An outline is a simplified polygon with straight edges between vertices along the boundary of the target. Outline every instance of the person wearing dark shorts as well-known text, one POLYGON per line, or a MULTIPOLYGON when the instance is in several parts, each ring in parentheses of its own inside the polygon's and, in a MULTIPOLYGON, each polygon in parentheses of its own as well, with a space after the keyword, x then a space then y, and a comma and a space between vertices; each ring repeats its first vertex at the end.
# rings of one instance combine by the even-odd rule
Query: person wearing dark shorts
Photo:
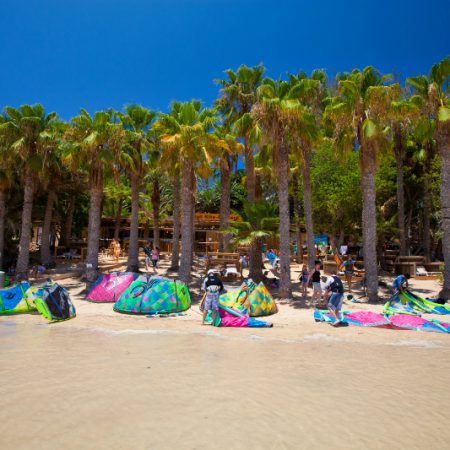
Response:
POLYGON ((325 292, 324 294, 327 298, 327 306, 329 311, 335 318, 335 322, 332 326, 339 326, 341 319, 340 315, 344 296, 344 289, 343 284, 340 278, 335 274, 334 274, 326 279, 324 286, 325 292))
POLYGON ((320 267, 321 265, 319 261, 316 261, 314 270, 310 270, 307 283, 308 285, 311 280, 313 287, 313 291, 312 302, 314 306, 317 306, 318 301, 320 298, 322 294, 321 282, 320 267))
POLYGON ((203 319, 202 323, 204 326, 205 321, 208 311, 212 312, 211 318, 212 320, 212 324, 214 325, 216 316, 218 312, 219 306, 219 299, 220 293, 223 289, 223 285, 221 281, 217 275, 213 270, 209 270, 207 275, 202 285, 202 289, 205 293, 205 300, 203 314, 203 319))
POLYGON ((349 254, 343 264, 345 279, 347 283, 348 287, 348 292, 351 293, 352 291, 352 280, 354 273, 354 265, 355 263, 351 256, 349 254))

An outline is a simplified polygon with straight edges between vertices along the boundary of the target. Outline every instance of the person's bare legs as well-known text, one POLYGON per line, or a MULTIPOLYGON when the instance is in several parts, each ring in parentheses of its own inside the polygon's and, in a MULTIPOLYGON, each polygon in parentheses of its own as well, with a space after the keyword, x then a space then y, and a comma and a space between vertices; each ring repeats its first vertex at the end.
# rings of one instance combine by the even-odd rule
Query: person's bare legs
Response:
POLYGON ((346 280, 348 287, 349 293, 352 293, 352 275, 350 274, 351 275, 346 275, 346 280))
POLYGON ((207 324, 205 322, 208 311, 209 310, 204 309, 203 314, 202 326, 203 325, 207 324))

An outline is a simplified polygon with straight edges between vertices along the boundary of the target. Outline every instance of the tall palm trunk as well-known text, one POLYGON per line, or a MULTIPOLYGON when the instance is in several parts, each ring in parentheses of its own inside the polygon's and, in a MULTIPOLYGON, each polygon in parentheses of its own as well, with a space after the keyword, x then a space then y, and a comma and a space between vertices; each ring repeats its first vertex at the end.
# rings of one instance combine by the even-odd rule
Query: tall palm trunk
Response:
POLYGON ((94 156, 91 163, 90 172, 90 198, 88 218, 88 238, 86 262, 86 277, 89 282, 95 281, 98 275, 98 263, 99 243, 101 228, 101 216, 103 192, 103 170, 102 163, 96 160, 95 156, 94 156))
POLYGON ((56 200, 56 194, 51 188, 48 192, 43 224, 42 231, 41 244, 40 251, 41 257, 41 261, 44 266, 48 266, 51 262, 50 244, 50 240, 51 224, 54 204, 56 200))
POLYGON ((114 238, 117 242, 118 241, 120 232, 122 215, 123 201, 121 197, 118 202, 115 220, 114 238))
POLYGON ((19 252, 17 262, 16 271, 18 279, 28 279, 29 251, 29 247, 31 239, 32 219, 33 198, 34 190, 34 177, 31 168, 27 167, 25 170, 24 183, 24 195, 22 215, 21 230, 19 245, 19 252))
POLYGON ((155 178, 153 185, 153 189, 151 199, 152 203, 153 215, 153 234, 154 238, 153 242, 156 247, 160 248, 160 224, 159 220, 160 214, 160 187, 158 178, 155 178))
POLYGON ((313 267, 316 259, 314 235, 312 204, 312 200, 311 181, 310 177, 311 171, 311 152, 307 149, 303 149, 302 179, 303 181, 303 190, 304 208, 307 246, 308 258, 308 265, 311 269, 313 267))
POLYGON ((0 270, 2 270, 4 261, 4 247, 5 227, 6 204, 6 189, 0 186, 0 270))
POLYGON ((399 231, 400 253, 401 257, 407 255, 405 222, 405 207, 404 184, 404 151, 402 131, 399 124, 394 124, 394 151, 396 163, 397 181, 397 192, 398 214, 398 227, 399 231))
POLYGON ((427 146, 424 164, 424 188, 423 205, 424 203, 423 212, 423 240, 425 262, 431 261, 431 235, 430 216, 432 208, 431 201, 431 163, 433 156, 433 145, 430 141, 427 146))
POLYGON ((64 237, 63 241, 65 246, 69 246, 71 241, 72 234, 73 220, 75 210, 75 206, 76 198, 75 194, 71 194, 69 198, 69 202, 68 206, 66 219, 64 231, 64 237))
POLYGON ((179 266, 179 250, 180 244, 179 240, 180 232, 180 201, 181 187, 179 175, 173 178, 173 231, 172 246, 171 269, 174 270, 178 270, 179 266))
POLYGON ((290 219, 289 202, 288 179, 289 161, 288 150, 282 138, 278 142, 278 152, 279 157, 278 168, 278 190, 279 212, 280 256, 280 288, 279 293, 280 297, 288 299, 292 298, 292 292, 290 270, 290 219))
MULTIPOLYGON (((221 193, 220 202, 220 230, 222 231, 228 228, 229 224, 231 195, 231 165, 229 160, 227 157, 223 157, 220 162, 221 193)), ((229 248, 230 235, 226 234, 220 234, 219 251, 222 252, 227 252, 229 248)))
POLYGON ((293 204, 295 217, 296 233, 296 240, 297 244, 296 259, 298 264, 302 264, 303 256, 303 252, 301 232, 301 210, 299 198, 299 190, 298 177, 295 173, 292 178, 293 194, 293 204))
POLYGON ((442 122, 437 120, 436 139, 441 159, 441 190, 440 194, 442 218, 442 231, 443 229, 442 245, 444 260, 444 281, 442 290, 439 296, 450 299, 450 121, 442 122))
POLYGON ((146 242, 148 242, 149 238, 149 234, 150 230, 149 222, 146 220, 144 224, 143 233, 143 240, 146 242))
MULTIPOLYGON (((249 142, 248 138, 244 138, 244 145, 245 166, 246 174, 246 183, 247 199, 250 203, 254 203, 256 200, 256 183, 254 161, 253 150, 249 142)), ((249 247, 249 277, 256 282, 262 281, 262 261, 261 242, 258 240, 249 247)))
POLYGON ((368 300, 374 303, 377 299, 378 287, 377 250, 376 249, 377 242, 376 227, 376 190, 375 185, 376 163, 376 148, 373 142, 368 141, 363 143, 363 148, 361 152, 361 185, 363 205, 362 210, 362 228, 364 256, 365 278, 368 300))
POLYGON ((139 225, 138 219, 139 207, 139 192, 140 178, 138 174, 132 173, 130 178, 131 190, 131 210, 130 233, 128 253, 128 257, 127 270, 131 272, 138 272, 139 268, 139 241, 138 237, 139 225))
POLYGON ((179 274, 180 280, 186 283, 189 283, 191 276, 191 272, 193 253, 194 226, 193 219, 194 216, 193 211, 194 206, 192 189, 193 189, 194 170, 191 161, 185 160, 182 165, 182 176, 181 199, 182 209, 181 216, 181 258, 179 274))

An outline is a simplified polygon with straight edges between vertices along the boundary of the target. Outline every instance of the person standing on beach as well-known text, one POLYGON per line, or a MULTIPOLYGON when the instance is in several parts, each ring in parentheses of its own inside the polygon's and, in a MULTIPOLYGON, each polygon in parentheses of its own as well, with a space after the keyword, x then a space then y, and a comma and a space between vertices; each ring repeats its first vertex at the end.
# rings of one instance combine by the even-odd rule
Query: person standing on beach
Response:
POLYGON ((301 271, 299 279, 301 280, 302 292, 303 297, 306 298, 307 296, 307 291, 309 279, 309 272, 307 267, 304 263, 301 271))
POLYGON ((153 269, 156 273, 157 269, 157 264, 160 256, 160 252, 158 247, 154 246, 151 252, 151 257, 153 268, 153 269))
POLYGON ((113 250, 114 258, 118 263, 119 259, 121 253, 121 249, 120 242, 118 241, 114 241, 114 246, 113 250))
POLYGON ((343 284, 340 278, 334 273, 330 277, 326 278, 324 286, 325 291, 324 294, 324 298, 327 302, 327 306, 329 311, 335 318, 335 322, 332 326, 339 326, 341 319, 340 317, 343 300, 344 289, 343 284))
POLYGON ((147 244, 144 248, 145 260, 145 264, 146 270, 148 273, 151 262, 152 250, 150 245, 150 241, 149 240, 147 244))
POLYGON ((212 314, 211 316, 213 326, 214 325, 216 317, 218 310, 219 297, 220 293, 223 289, 223 285, 222 282, 217 275, 213 270, 209 270, 207 275, 202 285, 202 289, 205 293, 205 301, 204 305, 202 325, 205 325, 205 320, 207 315, 210 310, 212 314))
POLYGON ((322 294, 322 290, 320 280, 321 282, 320 266, 320 262, 316 261, 314 270, 311 271, 308 279, 307 284, 312 281, 313 287, 313 293, 312 302, 315 307, 317 306, 318 301, 320 298, 322 294))
POLYGON ((345 260, 343 264, 345 277, 346 283, 347 281, 348 289, 349 293, 352 293, 352 278, 354 274, 354 266, 355 262, 352 259, 351 255, 348 255, 345 260))

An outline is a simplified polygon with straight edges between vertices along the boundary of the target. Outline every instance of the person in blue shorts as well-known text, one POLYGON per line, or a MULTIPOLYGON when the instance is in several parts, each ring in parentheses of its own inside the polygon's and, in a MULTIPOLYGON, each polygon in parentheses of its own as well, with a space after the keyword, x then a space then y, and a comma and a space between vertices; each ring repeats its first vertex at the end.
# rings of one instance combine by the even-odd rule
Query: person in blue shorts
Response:
POLYGON ((333 326, 339 326, 341 319, 341 310, 343 302, 344 293, 344 289, 343 284, 340 278, 334 273, 331 276, 327 277, 324 286, 323 286, 325 290, 324 295, 324 299, 327 299, 327 306, 330 313, 335 317, 335 321, 333 326))

